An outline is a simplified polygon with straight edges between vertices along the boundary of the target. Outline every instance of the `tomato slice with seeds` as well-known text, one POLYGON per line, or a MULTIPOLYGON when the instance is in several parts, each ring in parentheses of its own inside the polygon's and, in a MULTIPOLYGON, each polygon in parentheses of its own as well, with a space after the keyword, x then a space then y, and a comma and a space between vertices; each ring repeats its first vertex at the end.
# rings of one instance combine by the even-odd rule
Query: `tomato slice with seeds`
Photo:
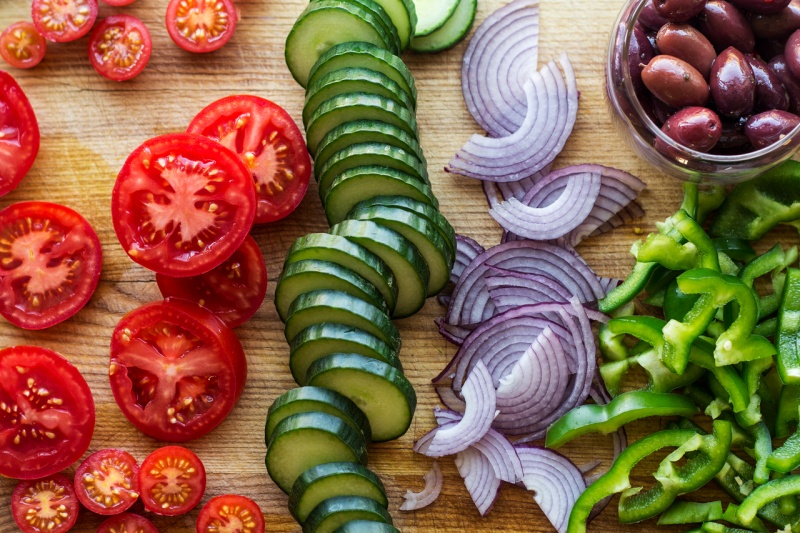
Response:
POLYGON ((241 247, 226 261, 208 273, 188 278, 177 278, 156 274, 156 280, 161 294, 165 297, 175 297, 195 302, 211 311, 231 328, 235 328, 250 319, 257 311, 264 300, 267 287, 267 272, 264 258, 258 245, 252 236, 248 236, 241 247))
POLYGON ((70 530, 77 520, 79 512, 79 503, 73 488, 72 480, 62 474, 56 474, 44 479, 23 481, 16 486, 11 497, 12 516, 17 524, 24 533, 62 533, 70 530))
POLYGON ((98 528, 97 533, 159 533, 158 530, 152 522, 142 516, 130 513, 124 513, 112 517, 104 521, 98 528))
POLYGON ((40 135, 37 121, 33 109, 23 91, 10 74, 0 70, 0 197, 15 189, 34 163, 39 150, 40 142, 40 135))
POLYGON ((246 380, 246 358, 235 333, 209 311, 191 302, 171 299, 142 306, 121 319, 112 336, 109 372, 112 392, 121 410, 134 426, 147 435, 170 442, 184 442, 207 434, 223 421, 240 397, 246 380))
POLYGON ((32 19, 33 23, 45 39, 55 42, 68 42, 76 40, 87 34, 93 26, 98 14, 98 0, 32 0, 32 19))
POLYGON ((131 79, 141 73, 150 59, 152 48, 150 33, 142 21, 132 15, 113 15, 101 20, 92 31, 89 38, 89 58, 92 65, 97 72, 104 77, 113 81, 125 81, 131 79))
POLYGON ((141 490, 141 496, 145 509, 160 515, 173 516, 184 514, 197 506, 204 494, 206 485, 206 474, 203 464, 197 455, 185 448, 178 446, 167 446, 154 451, 143 461, 139 473, 139 483, 141 490))
POLYGON ((114 515, 124 512, 132 506, 138 498, 138 464, 135 458, 125 451, 114 449, 103 449, 91 455, 85 459, 76 471, 74 483, 77 496, 79 500, 88 510, 101 515, 114 515))
POLYGON ((170 0, 166 13, 166 27, 171 38, 178 46, 187 51, 197 53, 203 53, 215 51, 225 45, 232 37, 238 21, 238 11, 231 0, 170 0))
POLYGON ((298 207, 306 194, 312 169, 311 161, 301 131, 288 113, 275 103, 255 96, 243 95, 221 98, 204 109, 192 120, 187 132, 202 135, 220 143, 238 155, 249 171, 255 184, 258 203, 255 220, 257 224, 273 222, 286 217, 298 207))
POLYGON ((46 50, 46 41, 32 23, 25 21, 21 21, 8 26, 0 35, 0 56, 10 65, 17 68, 31 68, 39 64, 45 56, 46 50))
POLYGON ((265 529, 263 514, 259 506, 251 499, 237 495, 223 495, 212 498, 203 508, 198 516, 196 524, 196 533, 264 533, 265 529))
POLYGON ((198 135, 172 134, 150 139, 132 153, 121 170, 112 193, 112 208, 114 228, 122 246, 134 261, 158 273, 175 277, 195 276, 209 271, 225 261, 242 245, 250 230, 255 212, 255 190, 247 170, 234 154, 217 143, 198 135))

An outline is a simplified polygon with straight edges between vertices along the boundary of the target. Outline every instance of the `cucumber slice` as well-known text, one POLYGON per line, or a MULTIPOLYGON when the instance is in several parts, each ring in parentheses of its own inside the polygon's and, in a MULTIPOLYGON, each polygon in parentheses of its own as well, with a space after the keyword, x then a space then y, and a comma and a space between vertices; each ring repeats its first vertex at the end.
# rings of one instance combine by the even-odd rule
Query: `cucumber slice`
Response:
POLYGON ((401 104, 411 112, 415 112, 415 105, 398 84, 386 76, 378 72, 362 68, 345 68, 328 74, 313 85, 309 86, 303 111, 303 122, 308 123, 314 111, 325 101, 338 95, 350 93, 362 93, 373 94, 387 98, 401 104))
POLYGON ((382 442, 395 439, 405 434, 410 426, 416 406, 416 397, 413 387, 401 372, 387 364, 355 354, 334 354, 317 361, 309 368, 308 377, 309 384, 335 390, 348 397, 361 408, 369 420, 374 442, 382 442))
POLYGON ((377 336, 397 351, 400 347, 400 336, 398 331, 387 314, 380 309, 360 299, 343 292, 328 290, 320 290, 300 295, 290 308, 285 327, 286 340, 291 342, 296 335, 309 326, 325 322, 337 323, 361 329, 377 336))
POLYGON ((285 268, 276 286, 275 299, 275 305, 281 320, 285 322, 291 305, 297 297, 304 293, 326 289, 335 290, 347 293, 373 305, 385 313, 389 312, 383 297, 374 285, 358 274, 340 265, 326 261, 305 260, 292 263, 285 268))
POLYGON ((321 464, 335 462, 352 462, 366 465, 368 460, 366 442, 362 434, 337 417, 326 413, 314 412, 307 412, 292 415, 280 422, 275 429, 268 445, 265 461, 268 473, 273 480, 283 492, 288 494, 297 478, 308 469, 321 464))
POLYGON ((398 292, 397 282, 391 269, 380 258, 364 248, 344 238, 328 234, 319 233, 307 235, 296 240, 288 253, 285 261, 284 268, 291 263, 304 260, 322 260, 338 264, 355 272, 365 278, 380 291, 390 312, 395 308, 398 292))
POLYGON ((307 370, 315 361, 333 353, 355 353, 384 362, 402 371, 402 366, 396 351, 379 338, 365 331, 340 324, 330 323, 323 323, 313 325, 300 332, 292 341, 290 348, 290 368, 295 381, 301 385, 305 385, 307 370))
POLYGON ((417 139, 417 124, 413 113, 402 105, 384 97, 362 93, 350 93, 337 96, 322 103, 313 114, 306 127, 308 149, 312 153, 316 153, 321 140, 331 131, 343 123, 358 120, 375 120, 384 122, 397 126, 417 139))
POLYGON ((338 496, 325 500, 312 510, 303 525, 303 533, 332 533, 342 525, 353 520, 361 520, 381 523, 392 524, 392 520, 387 510, 374 500, 360 496, 338 496))
POLYGON ((276 428, 281 421, 295 414, 307 412, 322 412, 336 416, 341 419, 351 427, 363 434, 366 442, 371 442, 371 432, 368 420, 362 411, 348 398, 332 390, 315 387, 301 387, 289 391, 278 397, 269 408, 267 420, 265 426, 265 442, 269 442, 276 428))
POLYGON ((398 34, 400 38, 401 50, 405 50, 410 44, 415 32, 418 21, 417 14, 413 0, 374 0, 381 4, 389 15, 397 29, 398 34))
POLYGON ((356 208, 347 217, 353 220, 370 220, 395 231, 402 235, 417 247, 428 265, 430 275, 427 296, 433 296, 442 291, 449 283, 451 269, 454 263, 454 256, 446 241, 431 222, 419 215, 401 208, 382 206, 356 208))
POLYGON ((417 248, 403 236, 396 232, 373 222, 365 221, 346 220, 331 228, 330 233, 345 237, 371 251, 382 259, 390 267, 398 283, 398 297, 393 316, 399 318, 411 316, 420 310, 425 302, 429 277, 428 266, 417 248))
POLYGON ((392 195, 392 197, 407 197, 421 204, 426 205, 438 213, 438 202, 430 187, 417 179, 405 173, 384 167, 376 166, 364 166, 348 170, 339 175, 331 184, 323 201, 329 225, 334 225, 344 220, 348 212, 357 204, 379 195, 392 195))
POLYGON ((413 0, 418 17, 417 25, 414 34, 414 38, 431 34, 443 26, 456 10, 460 0, 413 0))
POLYGON ((477 8, 477 0, 460 0, 456 9, 451 17, 446 21, 444 25, 428 35, 416 37, 412 40, 411 47, 413 51, 428 53, 439 52, 451 48, 461 41, 468 33, 474 22, 477 8))
POLYGON ((417 102, 417 92, 414 79, 404 62, 398 57, 385 49, 366 42, 346 42, 333 47, 322 55, 312 68, 309 76, 308 85, 312 85, 327 74, 340 69, 350 67, 367 68, 382 73, 397 83, 409 96, 413 102, 417 102))
POLYGON ((287 65, 293 77, 301 86, 306 87, 311 69, 322 54, 337 44, 353 41, 367 42, 387 50, 392 48, 390 38, 382 28, 380 22, 377 18, 358 6, 339 0, 320 0, 309 5, 295 23, 287 38, 285 48, 285 57, 287 65))
POLYGON ((344 123, 327 134, 321 142, 315 155, 315 164, 322 166, 335 153, 352 145, 370 142, 384 143, 395 146, 415 155, 421 161, 427 165, 422 149, 415 138, 399 128, 383 122, 364 120, 344 123))
POLYGON ((348 170, 363 166, 381 166, 400 171, 419 180, 427 185, 430 185, 426 166, 414 155, 392 145, 379 143, 363 143, 350 146, 336 153, 321 167, 315 165, 315 176, 317 180, 320 198, 324 199, 333 181, 340 175, 348 170))
POLYGON ((360 496, 372 499, 384 508, 388 508, 388 501, 383 484, 373 472, 363 466, 353 463, 327 463, 312 468, 306 471, 295 481, 289 497, 288 508, 293 517, 302 525, 310 513, 317 505, 330 498, 340 496, 360 496))
POLYGON ((354 520, 346 523, 337 529, 334 533, 401 533, 398 529, 392 525, 364 520, 354 520))
MULTIPOLYGON (((389 38, 391 46, 391 51, 396 54, 401 53, 401 45, 396 27, 382 6, 373 0, 339 0, 353 4, 363 9, 375 17, 380 21, 382 28, 389 38)), ((320 0, 311 0, 312 3, 320 0)))

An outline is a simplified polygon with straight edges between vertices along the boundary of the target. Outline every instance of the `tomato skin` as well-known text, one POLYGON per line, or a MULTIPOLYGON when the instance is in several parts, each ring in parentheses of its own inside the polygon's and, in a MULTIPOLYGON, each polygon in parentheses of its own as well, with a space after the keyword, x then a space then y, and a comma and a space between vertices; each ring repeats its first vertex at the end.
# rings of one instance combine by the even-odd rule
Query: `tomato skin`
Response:
POLYGON ((221 531, 229 531, 239 533, 264 533, 265 529, 263 514, 259 506, 252 500, 243 496, 235 495, 223 495, 215 497, 208 501, 199 514, 196 524, 196 533, 215 533, 221 531))
POLYGON ((125 451, 114 449, 104 449, 96 452, 86 458, 78 468, 75 475, 74 482, 76 495, 83 506, 92 512, 102 515, 117 515, 127 510, 138 500, 138 464, 135 458, 125 451))
POLYGON ((161 516, 175 516, 184 514, 198 505, 204 495, 206 484, 206 475, 204 465, 197 455, 182 446, 167 446, 154 451, 143 461, 139 473, 139 485, 141 489, 141 498, 145 509, 161 516), (179 483, 181 490, 177 495, 173 493, 179 483))
POLYGON ((111 6, 118 7, 126 6, 131 4, 136 1, 134 0, 103 0, 104 3, 111 6))
POLYGON ((104 521, 98 528, 97 533, 159 533, 158 530, 152 522, 142 516, 130 513, 123 513, 112 517, 104 521))
POLYGON ((233 95, 217 100, 201 111, 192 121, 187 131, 205 136, 220 143, 236 154, 248 169, 255 183, 258 202, 255 224, 265 224, 285 218, 299 206, 306 194, 312 170, 311 160, 301 131, 289 114, 281 107, 270 101, 256 96, 244 95, 233 95), (281 153, 276 152, 281 146, 285 148, 281 153))
POLYGON ((168 33, 174 42, 181 48, 189 52, 198 53, 207 53, 217 50, 226 44, 233 36, 239 16, 236 8, 231 0, 170 0, 166 12, 165 20, 168 33), (213 16, 213 23, 210 28, 204 22, 213 16), (198 19, 202 21, 197 25, 193 25, 198 19))
POLYGON ((187 277, 205 273, 220 265, 240 247, 249 233, 255 213, 255 190, 246 168, 235 155, 220 145, 201 136, 186 134, 170 134, 148 140, 131 154, 119 174, 112 193, 112 212, 115 231, 122 246, 134 261, 158 273, 175 277, 187 277))
POLYGON ((96 20, 99 8, 97 0, 33 0, 31 10, 33 23, 45 39, 55 42, 69 42, 79 39, 88 33, 96 20))
POLYGON ((10 65, 17 68, 31 68, 39 64, 45 56, 46 50, 46 41, 32 23, 25 21, 21 21, 8 26, 0 35, 0 56, 10 65))
POLYGON ((93 29, 89 37, 88 53, 90 61, 94 69, 102 76, 113 81, 124 81, 132 79, 144 70, 150 58, 152 49, 152 43, 149 31, 143 22, 137 18, 130 15, 112 15, 100 21, 93 29), (125 50, 124 54, 119 53, 121 48, 125 50))
POLYGON ((73 488, 72 480, 62 474, 56 474, 43 479, 22 481, 15 488, 11 497, 12 516, 17 524, 24 533, 63 533, 71 529, 78 517, 79 511, 79 503, 73 488), (37 511, 35 515, 28 515, 31 510, 37 511), (44 511, 44 516, 38 516, 38 511, 44 511), (54 520, 53 514, 58 516, 58 522, 54 520), (41 505, 46 505, 48 509, 42 509, 41 505))
POLYGON ((23 91, 10 74, 0 70, 0 129, 6 133, 0 141, 0 197, 15 189, 34 163, 40 147, 40 134, 37 120, 32 107, 23 91))

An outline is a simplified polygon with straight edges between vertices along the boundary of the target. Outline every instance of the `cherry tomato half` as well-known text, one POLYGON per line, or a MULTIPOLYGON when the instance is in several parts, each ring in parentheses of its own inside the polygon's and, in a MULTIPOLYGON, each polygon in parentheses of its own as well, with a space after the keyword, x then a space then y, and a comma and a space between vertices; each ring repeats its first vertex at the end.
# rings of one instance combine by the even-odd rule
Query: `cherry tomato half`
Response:
POLYGON ((312 169, 311 161, 301 132, 289 114, 277 104, 255 96, 242 95, 225 97, 209 105, 194 118, 188 129, 188 133, 197 133, 218 142, 238 155, 251 174, 255 183, 258 202, 255 223, 267 223, 279 220, 287 216, 297 208, 306 194, 312 169))
POLYGON ((10 65, 17 68, 31 68, 39 64, 45 56, 46 48, 46 41, 32 23, 25 21, 21 21, 8 26, 0 35, 0 56, 10 65))
POLYGON ((206 475, 204 466, 198 456, 189 450, 179 446, 167 446, 154 451, 143 461, 139 473, 139 485, 141 489, 141 496, 145 509, 160 515, 173 516, 184 514, 197 506, 204 494, 206 485, 206 475))
POLYGON ((247 170, 234 154, 217 143, 198 135, 172 134, 150 139, 132 153, 121 170, 112 193, 112 208, 114 228, 122 246, 134 261, 158 273, 176 277, 195 276, 209 271, 225 261, 241 246, 251 228, 256 206, 254 186, 247 170))
POLYGON ((124 512, 132 506, 138 498, 138 465, 136 459, 125 451, 114 449, 103 449, 91 455, 85 459, 76 471, 74 483, 77 496, 80 501, 88 510, 101 515, 114 515, 124 512))
POLYGON ((0 70, 0 197, 14 190, 33 165, 39 150, 40 142, 40 137, 37 119, 31 106, 23 91, 10 74, 0 70))
POLYGON ((159 533, 155 525, 147 519, 139 515, 128 513, 124 513, 112 517, 104 521, 98 528, 97 533, 159 533))
POLYGON ((87 34, 92 27, 97 17, 98 11, 98 0, 32 0, 32 17, 33 23, 45 39, 55 42, 68 42, 76 40, 87 34))
POLYGON ((112 335, 109 374, 114 397, 125 416, 142 432, 155 438, 171 442, 184 442, 207 434, 223 421, 241 396, 246 378, 246 358, 235 333, 209 311, 195 304, 177 299, 170 299, 141 307, 123 317, 112 335))
POLYGON ((165 17, 167 30, 171 38, 178 46, 187 51, 197 53, 203 53, 215 51, 225 45, 233 35, 238 21, 238 13, 232 0, 170 0, 165 17))
POLYGON ((95 418, 94 402, 89 387, 77 368, 53 351, 33 346, 18 346, 0 350, 0 435, 0 475, 20 479, 37 479, 59 472, 79 459, 88 448, 94 430, 95 418))
POLYGON ((101 20, 92 31, 89 38, 89 58, 92 65, 97 72, 104 77, 113 81, 126 81, 138 75, 145 67, 149 61, 152 49, 152 44, 149 31, 142 21, 130 15, 113 15, 101 20))
POLYGON ((12 494, 11 500, 12 516, 23 533, 63 533, 71 529, 78 517, 79 511, 79 503, 73 488, 72 480, 62 474, 56 474, 44 479, 23 481, 17 485, 12 494))
POLYGON ((255 502, 248 498, 236 495, 221 495, 213 498, 204 506, 199 515, 196 524, 196 533, 216 533, 224 531, 234 533, 264 533, 265 529, 263 514, 260 508, 255 502))

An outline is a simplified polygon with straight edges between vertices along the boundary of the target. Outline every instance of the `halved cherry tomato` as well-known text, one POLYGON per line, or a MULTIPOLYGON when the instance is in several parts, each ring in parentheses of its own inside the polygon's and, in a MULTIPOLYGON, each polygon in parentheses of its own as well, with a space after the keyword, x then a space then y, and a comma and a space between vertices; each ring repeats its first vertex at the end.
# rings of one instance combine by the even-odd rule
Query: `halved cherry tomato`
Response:
POLYGON ((131 154, 120 172, 112 193, 113 222, 118 239, 129 256, 138 263, 158 273, 176 277, 195 276, 209 271, 225 261, 241 246, 251 228, 256 206, 254 186, 247 170, 234 154, 217 143, 198 135, 172 134, 150 139, 131 154))
POLYGON ((20 482, 13 491, 11 499, 12 516, 17 524, 24 533, 62 533, 70 530, 77 520, 79 512, 79 503, 73 488, 72 480, 62 474, 56 474, 44 479, 25 481, 20 482))
POLYGON ((45 56, 46 48, 46 41, 32 23, 25 21, 21 21, 8 26, 0 35, 0 56, 10 65, 17 68, 31 68, 39 64, 45 56))
POLYGON ((79 459, 88 448, 94 430, 95 410, 91 391, 78 369, 57 353, 47 349, 33 346, 17 346, 0 350, 0 475, 20 479, 37 479, 59 472, 79 459))
POLYGON ((195 304, 177 299, 170 299, 163 302, 151 303, 127 314, 118 324, 112 336, 109 373, 112 391, 121 410, 134 426, 144 433, 158 439, 173 442, 184 442, 207 434, 223 421, 241 396, 246 378, 246 358, 235 333, 209 311, 195 304))
POLYGON ((99 74, 108 79, 115 81, 126 81, 138 75, 145 67, 149 61, 152 49, 152 44, 149 31, 142 21, 130 15, 113 15, 101 20, 92 31, 89 38, 89 58, 92 65, 99 74))
POLYGON ((61 205, 44 202, 20 202, 0 211, 0 314, 12 323, 25 329, 36 330, 47 328, 68 319, 84 307, 91 297, 98 283, 102 264, 102 253, 99 239, 90 224, 74 210, 61 205))
POLYGON ((114 515, 124 512, 132 506, 138 498, 138 464, 135 458, 125 451, 114 449, 103 449, 91 455, 85 459, 76 471, 74 483, 77 496, 80 501, 88 510, 101 515, 114 515))
POLYGON ((287 216, 297 208, 306 194, 312 169, 311 161, 301 132, 289 114, 277 104, 255 96, 242 95, 225 97, 209 105, 196 116, 188 128, 188 132, 200 134, 218 142, 238 155, 250 172, 255 183, 258 202, 255 223, 267 223, 279 220, 287 216))
POLYGON ((178 46, 187 51, 197 53, 203 53, 215 51, 227 43, 234 33, 238 19, 238 11, 231 0, 170 0, 166 13, 166 27, 171 38, 178 46))
POLYGON ((237 495, 221 495, 213 498, 204 506, 199 515, 196 524, 196 533, 218 533, 222 532, 237 533, 264 533, 265 529, 263 514, 259 506, 251 499, 237 495))
POLYGON ((98 0, 32 0, 32 17, 33 23, 45 39, 55 42, 68 42, 76 40, 87 34, 92 27, 97 17, 98 11, 98 0))
POLYGON ((141 496, 145 509, 157 514, 167 516, 174 516, 186 513, 198 505, 204 494, 206 485, 206 476, 204 466, 199 457, 188 449, 178 446, 167 446, 154 451, 143 461, 139 473, 139 483, 141 490, 141 496))
POLYGON ((33 110, 25 94, 10 74, 0 70, 0 197, 14 190, 30 169, 39 151, 40 139, 38 124, 33 110))
POLYGON ((128 513, 124 513, 112 517, 104 521, 98 528, 97 533, 159 533, 156 527, 147 519, 139 515, 128 513))
POLYGON ((156 274, 156 280, 161 294, 165 297, 175 297, 195 302, 211 311, 231 328, 235 328, 250 319, 263 303, 267 287, 267 271, 263 256, 255 240, 249 235, 241 247, 226 261, 208 273, 188 278, 177 278, 156 274))

